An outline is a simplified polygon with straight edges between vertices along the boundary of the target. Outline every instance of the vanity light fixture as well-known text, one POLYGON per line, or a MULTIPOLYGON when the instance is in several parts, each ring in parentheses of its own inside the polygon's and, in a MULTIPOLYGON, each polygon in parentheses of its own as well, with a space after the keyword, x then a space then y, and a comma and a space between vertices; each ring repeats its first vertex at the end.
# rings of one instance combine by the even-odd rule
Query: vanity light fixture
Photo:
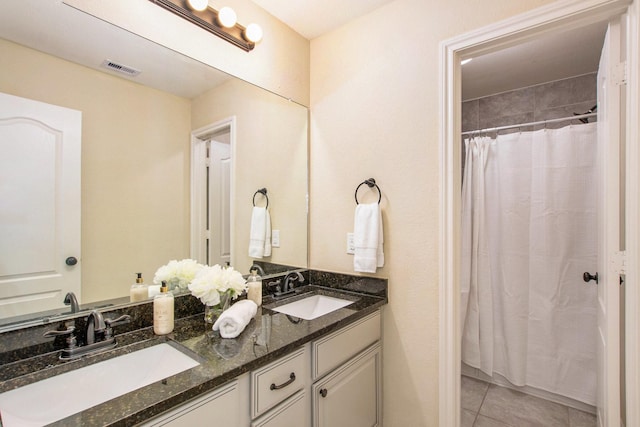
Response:
POLYGON ((218 11, 208 6, 208 0, 148 0, 170 11, 196 25, 216 35, 248 52, 254 48, 256 43, 262 39, 262 29, 256 24, 249 24, 246 28, 238 24, 236 14, 230 7, 224 7, 218 11))

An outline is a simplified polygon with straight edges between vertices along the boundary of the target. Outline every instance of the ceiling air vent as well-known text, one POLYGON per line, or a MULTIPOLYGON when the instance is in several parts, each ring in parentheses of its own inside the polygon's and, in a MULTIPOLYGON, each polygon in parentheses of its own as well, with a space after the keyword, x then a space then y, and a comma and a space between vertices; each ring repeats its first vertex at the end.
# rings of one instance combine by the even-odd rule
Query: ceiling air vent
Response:
POLYGON ((134 68, 108 60, 104 60, 101 66, 108 69, 133 77, 139 75, 141 71, 134 68))

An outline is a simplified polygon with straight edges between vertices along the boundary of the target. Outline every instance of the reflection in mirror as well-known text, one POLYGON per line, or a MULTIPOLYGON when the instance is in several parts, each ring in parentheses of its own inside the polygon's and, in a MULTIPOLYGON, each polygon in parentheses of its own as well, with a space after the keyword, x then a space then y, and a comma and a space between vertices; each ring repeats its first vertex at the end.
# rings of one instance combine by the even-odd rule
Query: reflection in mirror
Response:
MULTIPOLYGON (((0 92, 81 112, 81 172, 80 213, 81 253, 69 253, 57 246, 54 265, 45 275, 57 275, 72 268, 81 272, 81 287, 77 295, 82 308, 121 303, 126 299, 139 271, 149 285, 157 269, 172 259, 197 258, 192 236, 196 211, 205 205, 193 198, 192 148, 200 136, 197 131, 219 123, 229 123, 227 142, 231 154, 228 194, 228 223, 228 259, 232 266, 245 274, 255 260, 303 269, 307 264, 307 109, 301 106, 57 2, 42 2, 38 0, 6 0, 0 6, 0 54, 4 60, 0 81, 0 92), (269 189, 272 229, 280 231, 280 247, 274 247, 270 258, 252 259, 248 256, 249 230, 253 193, 262 186, 269 189), (100 67, 105 60, 141 71, 136 77, 100 67), (66 265, 63 261, 72 255, 80 261, 74 266, 66 265)), ((14 314, 25 320, 34 316, 14 310, 11 303, 15 298, 3 286, 6 274, 0 264, 0 324, 12 322, 14 314)), ((62 303, 66 292, 57 288, 45 295, 55 301, 54 313, 69 311, 62 303)), ((218 202, 209 201, 209 210, 218 207, 218 202)))

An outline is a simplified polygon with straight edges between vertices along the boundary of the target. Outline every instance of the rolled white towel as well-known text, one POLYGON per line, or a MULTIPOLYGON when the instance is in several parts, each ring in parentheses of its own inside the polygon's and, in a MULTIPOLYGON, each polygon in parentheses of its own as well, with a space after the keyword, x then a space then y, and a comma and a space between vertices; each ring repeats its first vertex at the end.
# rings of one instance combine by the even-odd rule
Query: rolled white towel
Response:
POLYGON ((252 300, 243 300, 236 303, 222 313, 213 325, 213 331, 220 331, 220 335, 224 338, 236 338, 245 328, 257 312, 257 306, 252 300))

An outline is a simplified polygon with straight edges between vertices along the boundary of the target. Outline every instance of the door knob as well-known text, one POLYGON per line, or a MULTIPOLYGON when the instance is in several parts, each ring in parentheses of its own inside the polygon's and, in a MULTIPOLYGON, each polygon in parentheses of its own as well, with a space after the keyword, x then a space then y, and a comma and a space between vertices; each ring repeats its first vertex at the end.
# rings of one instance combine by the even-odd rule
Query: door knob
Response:
POLYGON ((326 388, 324 388, 319 391, 320 394, 323 398, 326 397, 328 392, 326 388))
POLYGON ((73 257, 67 257, 65 261, 66 265, 71 266, 72 266, 76 265, 78 261, 77 258, 73 257))
POLYGON ((595 275, 593 275, 588 272, 584 272, 583 275, 583 280, 586 282, 593 280, 598 284, 598 274, 596 271, 595 275))

